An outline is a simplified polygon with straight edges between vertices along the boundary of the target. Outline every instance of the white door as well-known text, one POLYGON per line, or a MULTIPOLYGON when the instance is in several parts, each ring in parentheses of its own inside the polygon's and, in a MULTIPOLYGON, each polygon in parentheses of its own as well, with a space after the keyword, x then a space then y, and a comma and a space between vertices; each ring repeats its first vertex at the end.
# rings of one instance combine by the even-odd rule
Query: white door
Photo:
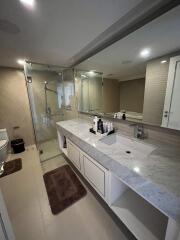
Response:
POLYGON ((0 240, 15 240, 15 238, 11 225, 7 211, 4 201, 1 191, 0 189, 0 240))
POLYGON ((162 127, 166 127, 168 128, 180 130, 180 56, 177 56, 172 58, 171 57, 170 61, 168 77, 166 93, 165 99, 163 116, 162 121, 162 127))

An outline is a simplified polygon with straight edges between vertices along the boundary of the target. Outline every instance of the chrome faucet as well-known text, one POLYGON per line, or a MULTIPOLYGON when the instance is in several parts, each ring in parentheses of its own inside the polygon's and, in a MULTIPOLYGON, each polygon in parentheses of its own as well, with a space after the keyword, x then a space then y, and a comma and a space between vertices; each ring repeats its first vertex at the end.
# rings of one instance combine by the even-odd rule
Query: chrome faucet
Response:
POLYGON ((144 139, 145 137, 144 128, 143 124, 133 123, 134 124, 130 124, 130 126, 134 126, 134 137, 138 138, 139 139, 144 139))
POLYGON ((145 137, 144 130, 144 126, 142 125, 137 125, 136 129, 137 127, 136 133, 136 137, 140 139, 144 139, 145 137))

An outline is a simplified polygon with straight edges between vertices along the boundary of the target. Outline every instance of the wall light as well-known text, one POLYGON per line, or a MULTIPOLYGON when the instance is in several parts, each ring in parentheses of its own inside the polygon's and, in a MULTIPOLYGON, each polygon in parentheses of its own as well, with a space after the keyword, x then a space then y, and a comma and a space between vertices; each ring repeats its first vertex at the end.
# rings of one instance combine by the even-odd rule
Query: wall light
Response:
POLYGON ((140 56, 144 58, 148 57, 150 55, 151 51, 150 49, 146 48, 144 49, 140 52, 140 56))
POLYGON ((162 59, 161 64, 167 63, 167 60, 163 60, 162 59))
POLYGON ((31 8, 34 6, 35 2, 35 0, 20 0, 20 2, 24 5, 28 7, 32 7, 31 8))
POLYGON ((23 65, 25 64, 25 60, 21 59, 18 59, 17 62, 18 64, 23 65))

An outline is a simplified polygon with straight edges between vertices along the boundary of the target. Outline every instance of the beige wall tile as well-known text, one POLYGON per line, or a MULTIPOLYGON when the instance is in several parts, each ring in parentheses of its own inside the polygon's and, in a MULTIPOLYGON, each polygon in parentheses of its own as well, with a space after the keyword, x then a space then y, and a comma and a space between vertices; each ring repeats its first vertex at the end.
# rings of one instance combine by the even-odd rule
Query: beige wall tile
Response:
POLYGON ((163 64, 161 64, 161 60, 165 59, 164 58, 160 58, 151 61, 147 63, 146 74, 146 78, 145 91, 144 100, 143 117, 143 121, 147 123, 159 125, 161 125, 163 112, 165 95, 167 83, 168 71, 169 67, 169 63, 163 64))
POLYGON ((129 111, 141 113, 143 112, 144 93, 145 85, 145 79, 143 78, 141 79, 137 79, 133 80, 125 81, 120 82, 120 110, 124 110, 129 111))
POLYGON ((119 80, 114 79, 110 79, 104 78, 103 81, 103 112, 108 113, 119 112, 120 108, 120 102, 119 104, 120 94, 120 85, 118 81, 119 80))
POLYGON ((20 137, 24 139, 26 145, 34 144, 35 140, 34 139, 34 135, 29 103, 26 86, 25 79, 23 71, 16 69, 0 67, 0 128, 7 128, 10 140, 16 137, 20 137), (19 126, 19 129, 13 131, 13 126, 19 126))

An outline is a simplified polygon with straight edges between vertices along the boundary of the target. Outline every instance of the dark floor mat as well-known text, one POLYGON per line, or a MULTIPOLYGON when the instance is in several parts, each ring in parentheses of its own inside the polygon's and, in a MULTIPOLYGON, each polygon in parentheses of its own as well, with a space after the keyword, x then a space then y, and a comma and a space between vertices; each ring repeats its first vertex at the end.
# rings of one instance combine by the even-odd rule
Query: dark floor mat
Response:
POLYGON ((21 158, 17 158, 19 159, 15 159, 7 162, 6 161, 4 167, 4 171, 2 175, 0 175, 0 177, 3 177, 9 175, 18 171, 22 169, 22 160, 21 158))
POLYGON ((48 196, 51 209, 53 214, 57 214, 77 201, 87 194, 87 192, 75 174, 70 167, 71 166, 65 165, 47 173, 43 175, 48 196))

